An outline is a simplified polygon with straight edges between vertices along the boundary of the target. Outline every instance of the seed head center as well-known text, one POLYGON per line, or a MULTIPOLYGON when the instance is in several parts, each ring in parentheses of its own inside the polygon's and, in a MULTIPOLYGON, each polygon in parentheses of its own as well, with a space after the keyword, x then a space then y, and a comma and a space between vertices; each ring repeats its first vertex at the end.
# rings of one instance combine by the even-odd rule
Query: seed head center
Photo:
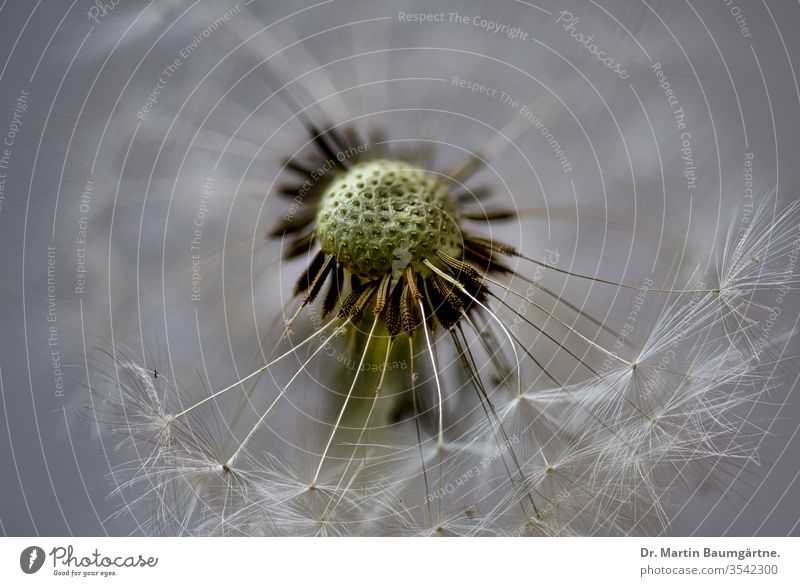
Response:
POLYGON ((422 262, 426 259, 434 259, 438 250, 454 256, 459 256, 462 244, 458 210, 445 184, 433 174, 401 161, 376 160, 358 164, 335 178, 324 193, 317 217, 317 234, 324 252, 334 255, 349 271, 365 279, 377 279, 396 270, 402 270, 411 265, 414 270, 424 275, 430 271, 422 262))

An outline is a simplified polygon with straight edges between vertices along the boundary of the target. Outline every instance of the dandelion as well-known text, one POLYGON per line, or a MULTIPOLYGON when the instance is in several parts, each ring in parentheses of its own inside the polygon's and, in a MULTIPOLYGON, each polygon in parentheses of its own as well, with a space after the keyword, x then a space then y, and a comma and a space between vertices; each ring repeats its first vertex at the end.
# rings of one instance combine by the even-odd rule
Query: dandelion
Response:
MULTIPOLYGON (((435 141, 393 141, 388 129, 363 131, 354 120, 328 116, 338 108, 317 106, 270 69, 271 92, 304 128, 305 145, 269 155, 282 166, 277 181, 254 181, 277 212, 266 244, 261 234, 243 238, 250 251, 250 278, 257 279, 256 266, 272 266, 274 247, 295 281, 290 300, 265 316, 252 304, 255 319, 281 320, 258 345, 255 367, 213 387, 165 375, 118 350, 110 350, 110 384, 95 384, 95 418, 124 439, 116 448, 130 457, 114 473, 122 478, 114 494, 125 502, 118 515, 131 514, 144 532, 228 535, 615 535, 669 531, 679 499, 706 482, 735 472, 756 459, 761 429, 751 415, 777 383, 764 367, 777 365, 781 358, 761 356, 775 342, 771 328, 785 297, 793 291, 800 230, 800 206, 795 203, 776 213, 777 198, 770 193, 741 229, 734 219, 711 270, 687 266, 686 257, 664 271, 618 278, 562 264, 558 254, 503 240, 498 224, 527 221, 544 224, 551 216, 497 202, 503 196, 479 178, 506 154, 507 143, 465 144, 459 160, 442 163, 435 141), (610 309, 617 298, 630 301, 635 310, 621 320, 610 309), (574 301, 582 287, 590 287, 585 303, 574 301)), ((280 290, 276 272, 267 276, 271 290, 280 290)), ((243 147, 230 135, 223 150, 243 147)), ((236 325, 224 323, 229 347, 236 325)))
MULTIPOLYGON (((116 360, 121 397, 112 401, 125 415, 116 431, 153 447, 137 457, 120 492, 142 487, 137 499, 159 502, 150 520, 155 527, 173 526, 181 533, 348 535, 358 534, 503 535, 645 532, 670 525, 664 491, 675 483, 689 483, 699 465, 755 457, 737 415, 742 406, 757 402, 768 385, 755 371, 755 356, 742 356, 739 341, 752 345, 752 296, 760 290, 794 283, 775 267, 790 252, 797 225, 796 205, 766 228, 762 210, 723 258, 718 286, 648 290, 668 299, 639 350, 608 348, 538 301, 515 291, 515 281, 534 282, 522 269, 509 268, 514 258, 570 279, 590 280, 601 286, 640 291, 644 288, 576 273, 534 259, 497 240, 480 235, 471 223, 513 216, 511 210, 478 215, 460 197, 475 165, 437 172, 421 167, 419 160, 377 146, 350 158, 340 155, 364 143, 353 131, 309 127, 315 151, 309 158, 287 162, 296 179, 279 190, 292 201, 303 194, 303 210, 285 217, 272 234, 283 239, 286 259, 310 258, 295 285, 296 300, 280 337, 289 347, 243 378, 186 405, 178 391, 171 407, 156 388, 169 382, 120 355, 116 360), (316 419, 312 449, 293 445, 294 457, 261 439, 270 434, 274 445, 281 432, 269 426, 288 407, 297 388, 310 382, 302 375, 333 346, 354 358, 328 419, 316 419), (565 382, 549 369, 553 356, 540 355, 513 333, 508 313, 548 341, 585 373, 579 382, 565 382), (259 401, 253 391, 279 362, 300 356, 297 370, 259 401), (319 320, 317 331, 298 342, 290 341, 305 309, 319 320), (538 311, 541 325, 507 302, 508 297, 522 300, 526 311, 538 311), (399 375, 386 367, 397 359, 410 364, 410 372, 399 375), (337 162, 316 175, 321 160, 337 162), (549 384, 528 384, 534 373, 549 384)), ((583 317, 583 310, 568 304, 565 309, 583 317)), ((562 298, 548 291, 557 306, 562 298)))

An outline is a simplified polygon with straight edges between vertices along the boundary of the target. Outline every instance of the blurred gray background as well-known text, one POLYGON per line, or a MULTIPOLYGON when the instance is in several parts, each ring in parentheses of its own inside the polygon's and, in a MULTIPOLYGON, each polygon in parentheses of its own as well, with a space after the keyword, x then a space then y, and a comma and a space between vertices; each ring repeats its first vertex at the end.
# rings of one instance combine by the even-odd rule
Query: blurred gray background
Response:
MULTIPOLYGON (((260 104, 265 96, 298 75, 298 102, 321 99, 332 91, 367 84, 325 104, 326 115, 380 112, 380 105, 449 110, 464 115, 435 129, 417 112, 384 118, 395 139, 425 130, 438 137, 487 145, 493 135, 473 119, 500 129, 510 121, 508 106, 489 96, 454 87, 453 76, 481 83, 536 106, 569 156, 575 188, 586 208, 604 205, 620 217, 635 210, 644 227, 667 225, 693 242, 700 260, 725 236, 729 219, 743 199, 747 159, 752 161, 752 189, 760 195, 777 186, 780 203, 800 195, 800 92, 795 68, 800 64, 800 5, 789 2, 620 2, 417 2, 307 2, 124 0, 117 2, 4 0, 0 5, 0 223, 0 374, 0 532, 9 535, 90 535, 138 533, 137 527, 110 517, 118 509, 109 472, 113 445, 103 444, 84 414, 92 377, 110 368, 99 350, 114 345, 132 348, 162 370, 179 368, 191 378, 198 370, 196 318, 203 321, 205 349, 218 342, 229 353, 225 326, 253 330, 253 312, 221 307, 220 284, 207 267, 202 305, 187 303, 186 283, 192 268, 187 245, 200 210, 198 192, 223 148, 234 154, 216 181, 216 209, 203 230, 204 251, 240 245, 270 227, 261 210, 265 194, 250 200, 228 195, 243 176, 245 187, 273 181, 277 165, 304 142, 299 122, 286 126, 261 153, 252 152, 292 109, 283 101, 260 104), (699 185, 692 201, 687 201, 675 124, 653 66, 660 62, 689 120, 699 185), (625 76, 606 68, 569 33, 581 30, 625 68, 625 76), (261 55, 292 45, 273 70, 249 73, 261 55), (444 13, 449 22, 405 22, 402 13, 444 13), (490 21, 518 26, 513 36, 491 29, 490 21), (202 120, 203 130, 187 159, 184 154, 202 120), (578 18, 573 29, 564 29, 563 10, 578 18), (269 31, 240 48, 242 42, 271 24, 269 31), (467 25, 450 21, 450 12, 467 16, 467 25), (390 78, 407 78, 406 82, 373 83, 390 78)), ((679 503, 672 533, 707 535, 800 535, 800 402, 795 391, 797 368, 791 363, 762 425, 769 431, 760 448, 761 460, 721 486, 701 487, 688 503, 679 503)), ((525 152, 539 170, 540 185, 535 187, 518 152, 498 161, 498 172, 517 202, 542 191, 554 205, 574 206, 573 192, 550 148, 540 142, 525 152)), ((787 306, 776 331, 777 355, 792 356, 798 346, 782 337, 797 318, 797 303, 787 306)), ((619 258, 581 258, 585 266, 602 266, 618 276, 630 243, 622 242, 619 258)), ((248 290, 251 265, 245 253, 227 288, 248 290)), ((256 296, 263 307, 285 300, 286 290, 264 286, 256 296)), ((250 359, 255 350, 234 338, 230 353, 239 342, 250 359)), ((271 263, 254 267, 262 278, 271 263)))

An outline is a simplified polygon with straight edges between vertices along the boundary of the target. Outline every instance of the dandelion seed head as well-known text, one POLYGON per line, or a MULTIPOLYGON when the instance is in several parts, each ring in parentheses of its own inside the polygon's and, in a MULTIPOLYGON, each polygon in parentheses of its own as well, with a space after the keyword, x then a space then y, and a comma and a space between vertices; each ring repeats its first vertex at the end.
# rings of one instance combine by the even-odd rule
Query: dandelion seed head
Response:
POLYGON ((317 218, 317 231, 323 251, 336 256, 346 269, 362 278, 371 279, 379 278, 392 268, 398 257, 398 251, 408 251, 407 263, 416 271, 425 274, 431 272, 423 265, 423 260, 435 258, 437 249, 456 257, 460 253, 461 239, 457 208, 444 183, 433 175, 402 161, 376 160, 356 165, 332 180, 322 199, 317 218))
MULTIPOLYGON (((753 373, 752 355, 771 340, 758 329, 766 306, 752 294, 796 285, 786 261, 797 255, 797 204, 776 217, 768 197, 746 227, 732 223, 727 244, 702 284, 683 278, 700 259, 686 260, 683 228, 662 217, 658 255, 682 252, 665 273, 666 257, 640 274, 637 255, 629 257, 618 283, 592 255, 624 253, 613 238, 617 228, 644 242, 656 221, 647 200, 620 214, 594 214, 581 178, 560 193, 545 177, 540 192, 509 154, 512 145, 532 165, 544 168, 531 141, 540 139, 514 107, 500 121, 504 141, 452 136, 443 114, 419 91, 421 109, 408 114, 422 121, 424 132, 391 126, 404 113, 385 114, 376 130, 370 83, 340 92, 337 75, 311 66, 314 51, 293 62, 305 43, 292 44, 292 57, 281 55, 279 38, 264 34, 263 42, 242 47, 263 62, 258 70, 260 90, 295 113, 261 147, 263 129, 279 121, 254 110, 234 132, 201 129, 210 149, 224 145, 215 163, 213 212, 209 209, 200 263, 211 276, 212 216, 222 210, 226 191, 234 194, 225 227, 225 242, 239 240, 239 214, 259 206, 275 246, 261 242, 260 222, 241 236, 248 250, 251 286, 269 288, 270 296, 253 295, 252 316, 260 333, 256 356, 240 354, 231 338, 251 349, 250 329, 225 322, 228 347, 214 346, 206 313, 194 311, 203 348, 204 394, 173 385, 135 361, 115 356, 120 386, 114 428, 126 435, 125 448, 143 439, 149 445, 122 466, 128 477, 117 489, 154 508, 145 526, 161 532, 248 535, 521 535, 620 534, 662 529, 671 523, 672 489, 689 487, 716 471, 720 461, 750 462, 759 430, 743 434, 748 410, 768 385, 753 373), (576 236, 574 260, 549 249, 572 231, 561 222, 574 217, 600 223, 605 240, 594 251, 576 236), (284 308, 270 305, 287 292, 258 268, 278 264, 296 284, 284 308), (282 311, 286 327, 272 340, 259 326, 282 311), (280 136, 300 136, 291 125, 302 124, 306 142, 298 149, 278 143, 280 136), (236 378, 210 367, 235 353, 236 378), (495 228, 508 220, 536 243, 495 228), (288 73, 307 70, 315 75, 282 78, 280 59, 287 59, 288 73), (237 160, 256 153, 251 165, 241 177, 237 160), (631 290, 636 295, 632 311, 623 301, 631 290), (580 301, 581 284, 589 283, 592 291, 580 301), (361 124, 374 131, 361 137, 361 124)), ((224 311, 239 316, 240 253, 224 250, 221 277, 224 311)), ((525 110, 546 116, 553 138, 563 123, 546 103, 532 102, 525 110)), ((190 197, 174 199, 175 216, 196 215, 196 182, 190 197)), ((240 105, 226 90, 224 102, 234 120, 240 105)), ((644 148, 632 154, 656 171, 644 148)), ((570 140, 570 157, 577 167, 582 158, 570 140)), ((610 192, 618 179, 607 166, 610 192)), ((138 132, 145 134, 158 113, 138 132)))

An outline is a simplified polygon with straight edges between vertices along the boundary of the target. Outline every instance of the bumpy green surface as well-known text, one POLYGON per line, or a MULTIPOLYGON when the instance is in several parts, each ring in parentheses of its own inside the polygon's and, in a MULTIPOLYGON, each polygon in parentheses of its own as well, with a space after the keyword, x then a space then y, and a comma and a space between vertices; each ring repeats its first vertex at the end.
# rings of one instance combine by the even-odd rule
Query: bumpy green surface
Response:
POLYGON ((400 161, 377 160, 359 164, 334 179, 323 196, 317 219, 317 235, 325 252, 334 255, 351 272, 366 279, 377 279, 394 270, 403 270, 408 264, 424 275, 430 271, 423 263, 423 259, 435 259, 437 249, 457 257, 461 249, 460 222, 457 209, 444 184, 432 174, 400 161))

